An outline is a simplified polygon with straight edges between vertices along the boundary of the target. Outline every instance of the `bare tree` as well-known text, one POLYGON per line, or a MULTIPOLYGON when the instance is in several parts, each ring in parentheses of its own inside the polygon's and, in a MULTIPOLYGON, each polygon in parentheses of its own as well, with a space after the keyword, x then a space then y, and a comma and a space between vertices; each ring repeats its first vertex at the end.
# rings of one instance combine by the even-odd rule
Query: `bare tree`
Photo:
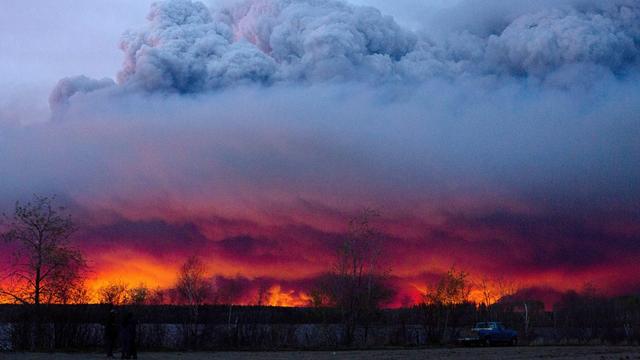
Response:
POLYGON ((453 266, 438 282, 436 286, 425 294, 425 299, 428 303, 450 305, 463 303, 468 301, 469 295, 471 291, 471 284, 468 279, 468 273, 461 271, 457 271, 453 266))
POLYGON ((15 245, 10 272, 0 282, 3 286, 0 290, 0 299, 16 303, 33 305, 30 338, 30 347, 33 351, 39 346, 40 332, 41 304, 80 302, 85 294, 82 278, 87 266, 82 254, 71 246, 70 238, 76 229, 69 215, 64 214, 65 208, 53 206, 53 199, 48 197, 34 196, 33 201, 25 204, 17 202, 13 216, 3 215, 6 222, 4 231, 0 235, 6 241, 15 245))
POLYGON ((310 301, 309 305, 314 308, 325 308, 330 307, 336 305, 331 293, 327 290, 332 285, 323 281, 319 281, 317 285, 310 291, 310 301))
POLYGON ((181 267, 175 287, 179 302, 190 307, 190 317, 183 327, 185 331, 185 344, 186 348, 194 349, 198 347, 198 342, 200 335, 199 326, 199 307, 209 300, 211 296, 212 289, 210 280, 206 276, 206 269, 204 263, 196 256, 191 256, 181 267))
POLYGON ((148 295, 147 298, 147 303, 150 305, 161 305, 165 304, 168 300, 168 296, 169 297, 167 293, 171 291, 171 290, 168 291, 159 287, 155 287, 157 288, 150 290, 148 295))
POLYGON ((181 267, 175 287, 179 302, 185 305, 197 306, 202 305, 210 298, 212 288, 210 280, 206 276, 206 269, 204 264, 201 259, 195 256, 191 256, 181 267))
POLYGON ((505 299, 512 297, 520 290, 520 286, 514 282, 510 280, 500 277, 495 281, 497 290, 497 300, 505 299))
POLYGON ((441 342, 444 339, 451 324, 453 317, 454 331, 455 329, 459 306, 467 304, 472 287, 472 283, 468 280, 468 273, 461 271, 457 271, 453 266, 446 274, 441 277, 436 286, 428 290, 424 295, 425 310, 431 312, 433 325, 429 326, 431 335, 437 335, 441 342))
POLYGON ((111 282, 106 285, 99 288, 97 292, 98 294, 98 301, 102 304, 107 304, 119 306, 128 304, 130 302, 129 295, 130 290, 127 284, 120 282, 111 282))
POLYGON ((5 216, 7 223, 6 230, 2 235, 3 239, 16 245, 10 272, 3 282, 6 286, 0 290, 0 296, 17 303, 39 305, 43 303, 67 303, 77 288, 82 287, 83 272, 86 268, 86 263, 81 253, 72 247, 70 243, 70 238, 76 229, 70 217, 64 214, 65 208, 53 206, 53 199, 48 197, 35 196, 33 201, 23 204, 17 202, 13 216, 5 216))
POLYGON ((268 305, 268 295, 269 288, 267 284, 263 282, 259 285, 256 303, 257 306, 265 306, 266 303, 268 305))
MULTIPOLYGON (((364 326, 364 336, 366 341, 371 320, 380 307, 393 296, 393 291, 388 285, 389 270, 382 265, 383 235, 373 224, 380 215, 376 210, 366 209, 349 221, 349 232, 338 251, 334 268, 329 276, 330 284, 321 286, 329 290, 328 298, 340 310, 345 328, 345 339, 348 344, 353 342, 354 332, 358 326, 364 326)), ((326 303, 327 296, 323 296, 321 292, 315 291, 313 296, 318 304, 326 303)))
POLYGON ((480 280, 479 286, 482 296, 482 304, 487 308, 488 308, 497 301, 496 296, 495 289, 494 291, 493 285, 490 280, 485 277, 480 280))
POLYGON ((148 287, 143 283, 141 283, 137 286, 129 289, 127 293, 128 303, 132 305, 144 305, 149 303, 151 297, 151 293, 148 287))
MULTIPOLYGON (((54 286, 57 290, 50 296, 46 298, 46 303, 55 303, 64 305, 73 304, 88 304, 91 300, 91 295, 89 290, 87 287, 83 277, 79 278, 69 276, 71 277, 62 277, 59 282, 59 284, 54 286)), ((70 272, 71 276, 76 272, 70 272)))

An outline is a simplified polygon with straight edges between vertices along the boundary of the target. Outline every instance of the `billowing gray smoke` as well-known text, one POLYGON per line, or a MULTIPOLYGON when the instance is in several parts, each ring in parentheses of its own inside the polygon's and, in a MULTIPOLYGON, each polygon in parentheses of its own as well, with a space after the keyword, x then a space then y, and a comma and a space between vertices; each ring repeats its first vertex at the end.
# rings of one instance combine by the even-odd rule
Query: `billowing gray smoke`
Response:
POLYGON ((116 84, 112 79, 106 78, 99 80, 89 78, 83 75, 74 77, 66 78, 59 81, 57 85, 53 90, 49 98, 49 102, 53 111, 56 112, 62 111, 72 96, 78 93, 89 93, 98 90, 116 85, 116 84))
POLYGON ((617 5, 615 1, 601 2, 600 6, 584 6, 576 8, 553 8, 522 16, 514 20, 501 34, 490 36, 487 41, 486 54, 487 70, 505 70, 515 74, 538 76, 542 77, 562 67, 580 64, 594 64, 617 73, 623 71, 630 66, 636 66, 640 47, 640 2, 630 2, 626 5, 617 5))
POLYGON ((149 16, 150 24, 148 31, 126 34, 122 46, 126 55, 125 66, 119 77, 120 82, 150 90, 175 90, 179 92, 199 92, 245 82, 271 83, 281 81, 347 79, 391 75, 397 62, 414 49, 416 40, 414 35, 402 29, 389 17, 382 16, 375 8, 356 7, 335 1, 275 1, 271 0, 247 1, 228 8, 210 10, 200 3, 182 0, 154 4, 149 16))
MULTIPOLYGON (((622 76, 631 69, 637 69, 640 56, 640 2, 629 0, 593 1, 558 1, 555 6, 533 7, 531 12, 515 13, 486 33, 463 30, 455 30, 443 37, 431 38, 428 32, 419 35, 400 26, 390 17, 371 7, 353 6, 338 0, 247 0, 212 9, 192 0, 170 0, 154 4, 148 17, 149 25, 146 30, 125 33, 121 46, 125 54, 124 66, 118 77, 119 84, 124 87, 152 92, 198 93, 246 83, 271 84, 281 82, 309 83, 342 81, 389 82, 419 82, 438 77, 453 78, 464 76, 511 76, 528 78, 566 86, 587 69, 589 73, 622 76)), ((62 81, 50 99, 54 108, 78 91, 85 92, 105 87, 109 82, 80 79, 62 81)))

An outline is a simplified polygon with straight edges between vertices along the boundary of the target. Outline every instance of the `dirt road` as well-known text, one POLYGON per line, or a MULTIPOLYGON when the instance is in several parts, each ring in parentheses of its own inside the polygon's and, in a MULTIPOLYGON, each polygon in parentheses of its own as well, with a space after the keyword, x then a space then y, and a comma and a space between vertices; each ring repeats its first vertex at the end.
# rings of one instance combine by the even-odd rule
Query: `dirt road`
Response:
MULTIPOLYGON (((210 360, 223 359, 238 360, 242 359, 253 360, 263 360, 347 359, 384 360, 443 359, 453 360, 472 359, 505 359, 509 360, 526 359, 577 359, 584 360, 621 359, 640 359, 640 347, 520 347, 508 348, 467 348, 445 349, 361 351, 351 352, 281 352, 245 353, 234 352, 216 353, 141 353, 138 359, 151 360, 210 360)), ((0 353, 0 360, 64 360, 105 359, 104 354, 36 354, 14 353, 0 353)))

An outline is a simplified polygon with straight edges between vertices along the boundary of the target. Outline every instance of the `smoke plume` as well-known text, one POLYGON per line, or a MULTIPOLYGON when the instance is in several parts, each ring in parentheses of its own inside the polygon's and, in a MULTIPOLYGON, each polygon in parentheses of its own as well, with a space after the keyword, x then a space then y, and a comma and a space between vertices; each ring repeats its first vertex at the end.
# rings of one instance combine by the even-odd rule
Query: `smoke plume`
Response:
POLYGON ((0 121, 0 165, 6 172, 0 187, 0 197, 5 205, 34 192, 61 194, 80 216, 83 246, 93 252, 96 264, 105 269, 116 266, 110 252, 144 254, 146 262, 175 263, 177 255, 205 254, 217 276, 234 277, 280 279, 293 288, 297 279, 311 279, 328 269, 349 217, 364 206, 379 208, 384 216, 380 226, 388 238, 387 260, 401 286, 415 286, 421 273, 442 271, 454 264, 469 266, 470 273, 516 276, 524 283, 563 289, 583 281, 593 281, 613 292, 639 284, 632 276, 640 258, 640 166, 640 2, 634 0, 496 1, 462 1, 450 8, 424 15, 423 25, 411 30, 374 8, 333 0, 260 0, 226 1, 211 7, 191 0, 170 0, 153 4, 145 28, 125 32, 121 44, 125 61, 116 79, 95 80, 82 76, 62 79, 49 98, 55 121, 27 127, 0 121))
MULTIPOLYGON (((242 84, 309 83, 338 81, 395 82, 419 82, 437 77, 486 76, 526 77, 543 80, 555 76, 571 76, 576 80, 582 70, 597 74, 604 73, 622 76, 633 70, 637 71, 640 33, 640 5, 633 1, 563 3, 557 7, 545 8, 518 16, 492 32, 474 33, 467 31, 454 31, 443 39, 435 40, 402 28, 390 17, 371 7, 355 6, 339 1, 246 0, 222 7, 210 9, 201 3, 188 0, 175 0, 154 3, 148 17, 148 27, 140 31, 129 31, 123 37, 121 47, 125 54, 124 65, 118 76, 120 86, 152 92, 200 93, 242 84)), ((103 81, 92 82, 84 77, 62 81, 51 97, 54 106, 77 92, 95 90, 109 85, 103 81)))

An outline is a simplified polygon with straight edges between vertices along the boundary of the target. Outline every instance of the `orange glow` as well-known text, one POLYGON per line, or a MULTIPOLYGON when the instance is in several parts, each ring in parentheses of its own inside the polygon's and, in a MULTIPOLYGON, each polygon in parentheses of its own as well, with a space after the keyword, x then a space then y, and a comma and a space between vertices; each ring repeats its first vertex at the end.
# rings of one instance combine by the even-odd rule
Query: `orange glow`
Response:
POLYGON ((304 293, 296 294, 296 291, 292 290, 288 291, 283 291, 280 285, 275 285, 269 290, 268 295, 269 297, 267 303, 268 306, 283 307, 304 307, 309 306, 311 301, 311 297, 304 293))
MULTIPOLYGON (((317 276, 330 269, 333 253, 319 245, 324 238, 307 237, 305 230, 283 230, 271 224, 253 227, 242 223, 226 225, 213 222, 208 225, 198 225, 210 230, 211 239, 206 237, 193 245, 186 242, 175 245, 181 238, 156 241, 155 237, 162 237, 162 231, 145 240, 143 231, 138 232, 143 239, 139 239, 124 231, 108 239, 117 245, 82 248, 91 269, 86 283, 93 302, 98 301, 97 291, 108 284, 119 283, 134 287, 142 283, 150 289, 170 289, 175 282, 180 267, 189 255, 196 253, 204 262, 215 289, 215 277, 219 276, 230 281, 244 282, 239 292, 231 285, 232 301, 238 305, 251 305, 256 303, 259 288, 267 287, 260 302, 269 306, 296 307, 309 305, 311 299, 309 295, 310 283, 317 276), (247 233, 255 239, 236 246, 229 243, 220 246, 221 240, 247 233), (165 244, 173 244, 166 253, 153 246, 161 247, 165 244)), ((604 293, 612 295, 620 294, 639 271, 638 262, 630 258, 620 258, 616 262, 579 267, 540 267, 530 264, 521 268, 508 263, 503 266, 500 251, 481 253, 470 251, 468 247, 450 248, 446 246, 427 248, 418 240, 411 240, 394 247, 391 243, 385 255, 391 269, 397 296, 388 306, 395 307, 423 302, 423 296, 434 284, 438 277, 455 265, 458 270, 469 273, 469 280, 474 286, 468 299, 479 304, 486 300, 480 284, 483 278, 496 280, 504 277, 506 281, 516 285, 513 290, 537 287, 557 291, 580 290, 588 280, 604 293)), ((331 219, 316 220, 320 227, 339 231, 339 222, 331 219)), ((489 282, 490 304, 499 300, 500 290, 494 282, 489 282)), ((403 227, 398 224, 395 233, 402 233, 403 227)), ((311 220, 301 223, 311 224, 311 220)))
MULTIPOLYGON (((416 303, 422 302, 424 296, 427 292, 431 290, 428 286, 424 285, 416 284, 410 284, 411 288, 416 291, 414 295, 409 297, 416 303)), ((475 303, 479 304, 485 302, 485 298, 483 293, 481 289, 477 287, 472 287, 469 293, 468 300, 475 303)), ((496 296, 492 296, 489 302, 492 304, 498 300, 496 296)), ((492 290, 492 294, 497 294, 493 288, 492 290)))
POLYGON ((130 287, 143 284, 151 288, 168 288, 174 283, 178 272, 179 265, 175 264, 167 264, 139 254, 126 250, 116 250, 111 252, 102 254, 94 260, 96 264, 92 267, 92 271, 91 275, 87 281, 87 286, 90 292, 92 302, 98 302, 98 290, 107 285, 117 283, 128 285, 130 287))

